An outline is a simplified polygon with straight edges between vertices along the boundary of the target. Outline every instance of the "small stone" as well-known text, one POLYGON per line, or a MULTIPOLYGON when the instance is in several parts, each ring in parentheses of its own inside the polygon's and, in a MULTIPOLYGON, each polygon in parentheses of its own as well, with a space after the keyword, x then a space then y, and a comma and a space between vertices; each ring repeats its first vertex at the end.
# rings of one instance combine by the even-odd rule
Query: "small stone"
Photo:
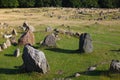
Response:
POLYGON ((1 45, 0 47, 0 51, 2 51, 1 45))
POLYGON ((112 60, 110 65, 110 69, 108 69, 112 72, 120 73, 120 61, 118 60, 112 60))
POLYGON ((52 32, 53 31, 52 27, 48 26, 45 30, 47 32, 52 32))
POLYGON ((11 46, 11 43, 9 39, 6 40, 6 45, 7 47, 11 46))
POLYGON ((75 77, 79 77, 80 75, 80 73, 75 73, 75 77))
POLYGON ((88 68, 88 71, 92 71, 96 70, 96 66, 92 66, 88 68))
POLYGON ((1 47, 3 50, 7 48, 6 42, 5 44, 4 42, 1 46, 1 47))
POLYGON ((12 35, 17 35, 17 32, 14 28, 12 31, 12 35))
POLYGON ((20 49, 18 47, 14 52, 14 56, 17 57, 21 56, 20 55, 20 49))

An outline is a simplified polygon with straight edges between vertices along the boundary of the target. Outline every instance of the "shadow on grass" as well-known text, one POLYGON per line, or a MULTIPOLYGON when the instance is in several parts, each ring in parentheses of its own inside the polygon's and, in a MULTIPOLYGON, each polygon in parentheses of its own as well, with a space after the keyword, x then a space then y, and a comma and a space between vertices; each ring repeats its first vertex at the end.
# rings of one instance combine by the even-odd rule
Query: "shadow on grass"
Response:
POLYGON ((57 48, 47 48, 49 49, 45 49, 47 50, 56 52, 61 53, 71 54, 75 53, 79 53, 79 51, 77 50, 70 50, 57 48))
POLYGON ((0 74, 19 74, 20 73, 19 69, 10 69, 4 68, 0 68, 0 74))
POLYGON ((14 55, 12 54, 3 54, 5 55, 3 56, 14 57, 14 55))
POLYGON ((109 51, 116 52, 120 52, 120 49, 116 50, 111 50, 109 51))
MULTIPOLYGON (((94 70, 96 71, 92 71, 80 72, 75 72, 77 73, 81 74, 80 75, 93 76, 102 76, 100 75, 104 76, 111 77, 110 74, 111 74, 108 70, 104 71, 100 70, 94 70)), ((75 77, 75 73, 73 75, 65 77, 68 78, 74 78, 75 77)))

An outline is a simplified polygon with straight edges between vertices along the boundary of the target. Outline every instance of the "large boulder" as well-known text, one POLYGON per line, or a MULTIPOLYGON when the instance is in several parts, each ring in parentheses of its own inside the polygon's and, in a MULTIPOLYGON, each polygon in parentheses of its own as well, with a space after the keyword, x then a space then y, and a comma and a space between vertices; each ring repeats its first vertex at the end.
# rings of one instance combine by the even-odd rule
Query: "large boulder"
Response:
POLYGON ((90 35, 91 34, 86 33, 82 33, 80 36, 79 43, 79 51, 82 52, 87 53, 91 53, 93 50, 92 39, 90 35))
POLYGON ((35 49, 29 45, 25 45, 23 52, 22 58, 24 63, 23 64, 25 71, 30 72, 34 71, 42 73, 44 73, 44 74, 48 72, 49 70, 49 66, 46 58, 43 52, 36 49, 35 49))
POLYGON ((109 68, 110 72, 115 72, 120 73, 120 61, 118 60, 112 60, 110 66, 110 70, 109 68))
POLYGON ((49 34, 51 35, 47 35, 44 40, 42 44, 43 46, 54 47, 56 46, 56 39, 54 34, 49 34))
POLYGON ((35 40, 33 32, 30 30, 29 30, 23 34, 18 40, 18 44, 21 45, 31 44, 31 45, 35 44, 35 40))

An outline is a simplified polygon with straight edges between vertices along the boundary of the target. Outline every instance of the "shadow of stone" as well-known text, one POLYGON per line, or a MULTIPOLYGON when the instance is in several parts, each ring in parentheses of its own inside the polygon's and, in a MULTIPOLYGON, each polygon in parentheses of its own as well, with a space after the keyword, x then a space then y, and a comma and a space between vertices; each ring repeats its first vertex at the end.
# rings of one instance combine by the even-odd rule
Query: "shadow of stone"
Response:
POLYGON ((0 68, 0 74, 12 74, 10 75, 15 74, 19 74, 19 72, 20 74, 19 69, 10 69, 4 68, 0 68))
POLYGON ((109 51, 116 52, 120 52, 120 49, 116 50, 111 50, 109 51))
MULTIPOLYGON (((96 71, 91 71, 79 72, 75 72, 77 73, 79 73, 81 75, 94 76, 99 76, 103 75, 104 76, 111 77, 111 73, 112 74, 110 71, 106 70, 105 71, 99 70, 94 70, 96 71)), ((74 72, 74 74, 66 77, 67 78, 74 78, 75 76, 75 74, 74 72)))
POLYGON ((70 50, 57 48, 49 48, 45 50, 47 50, 56 52, 60 53, 64 53, 69 54, 78 53, 80 51, 76 50, 70 50))
POLYGON ((3 56, 14 57, 14 55, 12 54, 3 54, 5 55, 3 56))

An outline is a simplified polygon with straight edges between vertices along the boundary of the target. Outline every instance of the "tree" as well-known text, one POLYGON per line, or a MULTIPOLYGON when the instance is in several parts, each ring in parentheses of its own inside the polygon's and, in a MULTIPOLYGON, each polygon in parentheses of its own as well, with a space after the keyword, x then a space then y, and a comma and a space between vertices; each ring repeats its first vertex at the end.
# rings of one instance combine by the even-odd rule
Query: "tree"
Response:
POLYGON ((115 0, 99 0, 98 2, 101 8, 113 8, 114 6, 113 5, 113 1, 115 0))
POLYGON ((62 0, 51 0, 51 6, 58 7, 60 7, 62 3, 62 0))
POLYGON ((19 0, 19 3, 20 7, 34 7, 35 3, 35 0, 19 0))
POLYGON ((19 3, 18 5, 18 0, 0 0, 0 7, 9 8, 14 7, 18 7, 19 3))
POLYGON ((99 5, 98 4, 98 0, 81 0, 82 2, 82 6, 85 7, 89 8, 94 7, 98 7, 99 5))
POLYGON ((43 0, 43 6, 46 7, 50 7, 51 0, 43 0))
POLYGON ((71 8, 72 7, 78 8, 81 7, 81 1, 79 0, 69 0, 71 8))
POLYGON ((35 3, 35 7, 43 7, 43 0, 36 0, 35 3))
POLYGON ((70 7, 70 1, 68 0, 62 0, 62 7, 70 7))

